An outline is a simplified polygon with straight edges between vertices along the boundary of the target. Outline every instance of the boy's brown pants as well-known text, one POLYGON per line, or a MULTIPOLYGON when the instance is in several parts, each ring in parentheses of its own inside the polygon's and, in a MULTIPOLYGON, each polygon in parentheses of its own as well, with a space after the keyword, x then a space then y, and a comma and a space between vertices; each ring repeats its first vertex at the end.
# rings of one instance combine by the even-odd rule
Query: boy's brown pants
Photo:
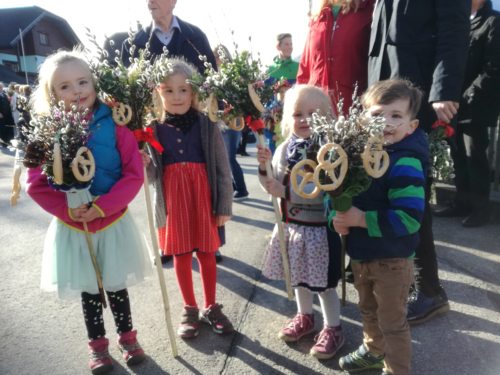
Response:
POLYGON ((354 275, 354 285, 359 295, 359 306, 362 317, 364 339, 363 343, 373 355, 385 355, 385 372, 396 375, 409 375, 411 360, 411 338, 409 326, 406 319, 407 311, 407 302, 410 286, 413 280, 413 260, 404 258, 389 258, 366 262, 352 262, 352 268, 354 275))

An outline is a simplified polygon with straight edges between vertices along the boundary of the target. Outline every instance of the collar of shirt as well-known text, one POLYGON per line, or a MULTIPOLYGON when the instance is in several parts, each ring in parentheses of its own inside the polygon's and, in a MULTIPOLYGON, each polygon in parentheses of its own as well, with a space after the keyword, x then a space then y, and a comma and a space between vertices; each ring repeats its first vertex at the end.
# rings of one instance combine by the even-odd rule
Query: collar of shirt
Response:
POLYGON ((160 27, 156 25, 154 21, 153 22, 153 31, 162 44, 166 45, 165 46, 169 44, 172 39, 174 32, 176 28, 180 30, 180 26, 178 20, 176 16, 173 16, 171 24, 168 31, 164 32, 160 27))

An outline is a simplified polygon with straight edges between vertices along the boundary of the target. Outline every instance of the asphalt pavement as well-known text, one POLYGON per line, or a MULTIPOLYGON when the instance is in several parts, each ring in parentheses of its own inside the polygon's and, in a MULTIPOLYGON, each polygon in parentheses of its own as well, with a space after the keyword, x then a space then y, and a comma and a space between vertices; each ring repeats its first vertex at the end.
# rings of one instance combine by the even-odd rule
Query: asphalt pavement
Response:
MULTIPOLYGON (((347 342, 337 356, 328 361, 319 361, 308 355, 314 335, 307 336, 297 343, 287 344, 278 339, 278 332, 288 318, 296 313, 295 302, 287 299, 284 282, 270 281, 261 275, 262 257, 273 226, 274 214, 269 197, 258 185, 254 147, 248 146, 250 157, 239 157, 250 193, 249 199, 234 204, 234 215, 226 230, 226 245, 221 249, 224 259, 218 266, 217 300, 236 328, 236 333, 224 336, 216 335, 204 324, 198 337, 188 341, 177 339, 178 357, 173 358, 166 328, 158 279, 156 274, 140 285, 129 288, 134 326, 138 331, 138 338, 148 356, 146 361, 132 368, 126 366, 115 344, 116 336, 110 311, 105 311, 105 323, 111 343, 110 352, 114 359, 114 374, 341 374, 338 364, 338 357, 358 348, 362 335, 356 292, 351 284, 347 284, 347 302, 340 313, 347 342)), ((41 292, 39 286, 43 239, 51 218, 23 193, 16 208, 9 205, 13 159, 12 151, 0 149, 0 375, 31 375, 88 374, 86 336, 80 301, 61 301, 53 294, 41 292)), ((412 328, 413 375, 499 375, 500 370, 500 222, 497 216, 488 226, 465 230, 458 219, 435 218, 434 230, 442 283, 450 299, 451 311, 424 324, 412 328)), ((172 320, 175 328, 180 320, 182 302, 171 263, 163 268, 170 300, 172 320)), ((142 190, 129 208, 149 243, 144 195, 142 190)), ((197 265, 193 262, 197 302, 203 302, 197 265)), ((322 323, 318 301, 315 299, 316 329, 320 329, 322 323)), ((373 375, 381 372, 365 372, 373 375)))

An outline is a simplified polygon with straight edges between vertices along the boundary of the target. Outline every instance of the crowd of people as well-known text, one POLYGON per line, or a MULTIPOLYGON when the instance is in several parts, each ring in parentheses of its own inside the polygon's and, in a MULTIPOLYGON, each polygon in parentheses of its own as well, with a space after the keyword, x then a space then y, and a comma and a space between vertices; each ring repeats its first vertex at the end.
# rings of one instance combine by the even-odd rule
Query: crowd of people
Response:
MULTIPOLYGON (((489 217, 488 127, 496 126, 500 110, 500 14, 492 9, 491 0, 448 0, 439 5, 432 0, 311 0, 308 35, 299 61, 292 60, 292 34, 283 32, 276 37, 277 57, 267 66, 268 85, 286 79, 286 93, 278 99, 283 107, 282 120, 266 127, 267 147, 257 146, 258 176, 262 188, 279 199, 291 280, 297 307, 294 317, 278 332, 279 339, 293 343, 314 331, 313 298, 318 294, 324 328, 316 335, 310 354, 320 359, 334 358, 346 340, 341 325, 341 307, 336 288, 341 276, 341 236, 348 235, 347 247, 354 286, 358 293, 363 330, 362 342, 357 350, 338 359, 340 368, 349 372, 378 369, 384 374, 411 374, 411 324, 422 323, 450 309, 447 295, 440 282, 432 228, 430 163, 427 135, 437 119, 453 125, 457 134, 449 143, 455 164, 457 195, 451 205, 433 213, 440 216, 464 216, 464 228, 487 224, 489 217), (306 200, 291 188, 291 170, 304 158, 311 143, 311 116, 315 113, 333 118, 347 114, 356 93, 369 117, 385 117, 384 146, 389 154, 389 170, 353 200, 353 206, 346 211, 335 210, 329 195, 306 200), (272 164, 272 175, 268 175, 267 162, 272 164)), ((174 15, 176 0, 148 0, 152 23, 123 44, 121 56, 126 65, 143 48, 148 48, 152 60, 168 49, 170 67, 154 90, 156 119, 150 126, 163 151, 140 151, 130 130, 115 125, 110 109, 98 99, 98 92, 88 62, 77 52, 58 52, 44 60, 31 103, 34 113, 42 113, 56 101, 63 101, 67 110, 74 104, 91 112, 89 147, 95 156, 96 176, 90 186, 92 204, 68 208, 64 193, 54 190, 39 165, 32 165, 27 149, 28 194, 54 218, 46 235, 41 287, 64 296, 76 291, 81 300, 90 356, 89 369, 96 375, 112 370, 101 302, 81 228, 87 224, 94 240, 106 292, 115 319, 118 344, 127 365, 139 364, 145 357, 133 325, 127 287, 143 280, 150 272, 150 263, 127 207, 142 186, 144 165, 155 190, 155 216, 162 262, 172 261, 183 304, 177 335, 186 340, 197 337, 200 323, 209 324, 217 335, 235 331, 217 298, 217 260, 223 259, 218 250, 226 241, 225 225, 232 216, 232 203, 250 196, 237 156, 243 132, 229 128, 222 118, 216 125, 200 110, 191 77, 206 73, 200 54, 215 68, 232 56, 223 44, 212 49, 204 31, 174 15), (198 260, 203 291, 203 305, 197 305, 192 278, 193 254, 198 260), (59 265, 72 263, 72 274, 59 265)), ((5 93, 0 82, 0 138, 4 145, 23 134, 18 128, 29 122, 26 104, 30 97, 30 86, 12 85, 5 93)), ((263 275, 274 280, 285 277, 278 226, 275 228, 264 257, 263 275)))
POLYGON ((0 81, 0 147, 7 147, 11 145, 11 141, 15 138, 20 138, 22 131, 23 119, 29 119, 29 110, 28 106, 31 90, 31 86, 26 84, 19 84, 12 81, 6 88, 4 83, 0 81))

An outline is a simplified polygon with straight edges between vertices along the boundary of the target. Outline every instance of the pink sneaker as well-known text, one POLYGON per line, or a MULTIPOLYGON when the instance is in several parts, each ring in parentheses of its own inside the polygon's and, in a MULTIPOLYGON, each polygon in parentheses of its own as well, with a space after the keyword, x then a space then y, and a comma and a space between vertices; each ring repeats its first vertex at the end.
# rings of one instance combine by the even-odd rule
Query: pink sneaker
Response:
POLYGON ((279 333, 279 338, 287 342, 295 342, 304 336, 314 331, 314 314, 304 314, 298 313, 294 318, 287 322, 287 324, 279 333))
POLYGON ((109 341, 107 338, 103 337, 101 338, 89 341, 88 345, 89 351, 89 367, 93 375, 97 375, 106 373, 112 370, 113 366, 111 357, 110 357, 108 349, 109 341))
POLYGON ((345 340, 343 332, 340 325, 335 327, 324 326, 322 330, 314 339, 316 343, 311 349, 310 352, 311 355, 319 359, 329 359, 333 357, 337 352, 344 344, 345 340))
POLYGON ((118 343, 118 347, 121 352, 124 359, 127 365, 133 365, 137 364, 141 362, 145 359, 145 355, 144 351, 141 347, 137 340, 137 330, 127 332, 123 333, 119 336, 118 343))

